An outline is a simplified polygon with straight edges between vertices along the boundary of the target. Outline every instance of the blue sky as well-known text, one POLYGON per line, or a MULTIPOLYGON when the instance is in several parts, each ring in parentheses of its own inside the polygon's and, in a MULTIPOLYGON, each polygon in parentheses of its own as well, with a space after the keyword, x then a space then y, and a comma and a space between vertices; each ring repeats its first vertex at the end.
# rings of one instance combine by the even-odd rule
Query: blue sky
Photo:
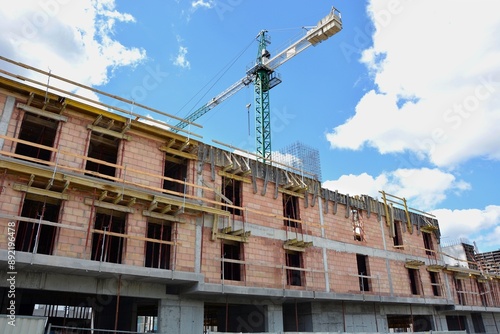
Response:
MULTIPOLYGON (((196 0, 106 1, 25 0, 0 8, 0 50, 4 56, 183 118, 243 77, 257 53, 256 35, 263 29, 268 30, 272 42, 269 48, 271 55, 284 48, 330 12, 332 5, 342 13, 343 30, 325 42, 306 50, 278 68, 283 82, 271 91, 272 149, 277 151, 297 141, 320 151, 323 186, 344 193, 379 197, 380 190, 406 198, 411 207, 434 214, 440 222, 443 244, 452 243, 462 238, 475 242, 481 252, 500 249, 500 209, 498 185, 500 178, 500 42, 500 21, 494 1, 469 2, 465 1, 350 1, 344 0, 328 1, 196 0)), ((188 128, 209 143, 215 140, 251 151, 255 151, 254 111, 245 107, 255 99, 251 86, 242 90, 196 121, 204 128, 188 128)), ((101 96, 79 91, 83 94, 175 125, 177 121, 134 107, 112 102, 101 96)), ((28 76, 33 75, 3 62, 1 68, 28 76)))

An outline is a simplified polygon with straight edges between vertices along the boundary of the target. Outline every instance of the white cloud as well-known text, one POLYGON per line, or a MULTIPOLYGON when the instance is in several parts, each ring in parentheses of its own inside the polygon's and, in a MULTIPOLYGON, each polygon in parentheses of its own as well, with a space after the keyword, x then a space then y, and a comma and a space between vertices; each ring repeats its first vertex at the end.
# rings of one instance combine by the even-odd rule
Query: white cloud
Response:
POLYGON ((500 206, 490 205, 483 209, 471 209, 455 210, 443 209, 433 210, 432 213, 438 218, 443 243, 452 243, 460 239, 465 239, 471 242, 475 241, 478 246, 480 252, 500 250, 500 206))
POLYGON ((166 123, 162 121, 157 119, 151 115, 149 114, 148 113, 145 117, 141 117, 139 120, 140 122, 166 130, 171 131, 171 127, 166 123))
POLYGON ((372 45, 357 45, 364 50, 362 60, 372 74, 376 89, 367 92, 360 100, 355 109, 355 115, 326 135, 332 147, 357 150, 367 146, 375 147, 382 153, 412 151, 422 158, 428 158, 434 165, 451 167, 475 157, 483 157, 500 160, 500 148, 498 144, 498 130, 500 122, 500 44, 495 40, 500 30, 500 17, 496 12, 496 1, 482 1, 474 4, 473 16, 469 2, 445 1, 371 1, 368 10, 376 27, 372 45))
POLYGON ((174 57, 173 62, 174 65, 185 69, 189 69, 190 67, 190 62, 188 61, 186 56, 187 56, 188 51, 187 47, 181 46, 179 46, 179 50, 177 55, 174 57))
MULTIPOLYGON (((25 63, 31 66, 65 77, 85 85, 97 86, 107 84, 115 69, 124 66, 135 66, 147 57, 145 50, 135 47, 127 47, 114 38, 114 29, 117 23, 129 23, 134 22, 134 18, 129 14, 117 12, 114 0, 96 1, 85 0, 68 3, 67 1, 43 1, 27 0, 12 2, 8 7, 4 6, 0 7, 0 29, 3 33, 0 37, 0 47, 4 56, 13 60, 25 63)), ((8 65, 1 65, 9 70, 30 77, 34 77, 43 82, 47 80, 8 65)))
POLYGON ((215 3, 215 1, 213 0, 207 0, 209 1, 201 0, 191 1, 191 7, 195 10, 199 8, 205 8, 210 9, 214 7, 215 3))
POLYGON ((329 180, 323 182, 322 186, 333 191, 337 190, 342 193, 352 195, 350 196, 361 195, 367 195, 371 196, 375 198, 379 196, 378 191, 383 190, 387 182, 387 177, 384 175, 380 175, 376 177, 371 176, 366 173, 363 173, 359 175, 355 175, 351 174, 342 176, 337 180, 329 180))
POLYGON ((464 181, 458 180, 451 174, 435 169, 423 168, 421 169, 400 169, 390 172, 386 172, 374 177, 366 173, 358 175, 343 175, 337 180, 331 180, 323 182, 323 187, 333 190, 337 190, 342 193, 352 195, 368 195, 374 198, 381 197, 379 191, 384 191, 392 195, 405 198, 410 206, 419 210, 429 210, 433 209, 440 203, 445 200, 448 192, 461 192, 470 189, 470 185, 464 181))

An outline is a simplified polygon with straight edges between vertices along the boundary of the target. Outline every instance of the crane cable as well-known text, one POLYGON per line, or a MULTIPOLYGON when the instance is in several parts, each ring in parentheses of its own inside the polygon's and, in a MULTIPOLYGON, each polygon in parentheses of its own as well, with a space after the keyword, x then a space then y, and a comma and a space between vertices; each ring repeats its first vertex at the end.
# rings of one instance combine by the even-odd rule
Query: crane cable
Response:
POLYGON ((224 75, 248 49, 254 43, 255 39, 252 39, 250 43, 227 65, 218 72, 191 98, 182 106, 176 114, 176 115, 180 113, 198 94, 207 87, 210 82, 217 78, 204 94, 199 98, 195 104, 190 110, 188 116, 195 108, 208 93, 220 80, 224 75))

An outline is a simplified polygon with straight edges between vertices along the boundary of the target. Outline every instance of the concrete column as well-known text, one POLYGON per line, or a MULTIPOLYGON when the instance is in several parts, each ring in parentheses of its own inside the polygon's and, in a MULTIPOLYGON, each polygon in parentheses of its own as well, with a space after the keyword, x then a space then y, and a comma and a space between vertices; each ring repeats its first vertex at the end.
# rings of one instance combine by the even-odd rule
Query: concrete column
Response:
POLYGON ((267 319, 266 328, 266 332, 275 333, 279 333, 283 332, 283 312, 282 305, 280 304, 268 304, 266 310, 267 308, 266 321, 267 319))
POLYGON ((194 272, 197 273, 201 273, 201 258, 202 248, 201 246, 203 242, 202 241, 203 219, 203 215, 201 218, 199 217, 195 219, 196 226, 195 227, 195 243, 194 248, 195 246, 194 263, 194 272))
POLYGON ((176 299, 161 299, 160 304, 158 323, 158 332, 161 333, 175 334, 194 333, 203 333, 204 308, 204 304, 200 301, 176 299))
MULTIPOLYGON (((330 293, 329 273, 328 263, 327 250, 325 246, 322 247, 323 263, 324 268, 325 286, 325 291, 330 293)), ((325 238, 324 220, 322 204, 322 200, 321 196, 318 200, 318 209, 320 218, 321 230, 321 238, 325 238)), ((328 203, 325 204, 328 205, 328 203)))
MULTIPOLYGON (((14 111, 15 98, 11 96, 7 96, 3 110, 1 114, 0 123, 0 134, 5 136, 7 132, 10 119, 12 117, 13 109, 14 111)), ((0 139, 0 149, 4 148, 3 147, 4 139, 0 139)))

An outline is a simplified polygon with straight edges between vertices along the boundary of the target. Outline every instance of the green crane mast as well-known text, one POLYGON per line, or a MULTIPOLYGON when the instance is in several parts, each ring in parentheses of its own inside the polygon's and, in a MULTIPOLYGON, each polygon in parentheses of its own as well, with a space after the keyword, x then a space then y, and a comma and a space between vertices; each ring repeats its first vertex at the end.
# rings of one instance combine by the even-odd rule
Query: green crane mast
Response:
POLYGON ((275 72, 266 65, 269 62, 270 54, 266 47, 270 42, 266 36, 267 31, 263 29, 258 36, 259 44, 258 52, 255 66, 247 72, 247 75, 252 75, 255 77, 254 86, 255 91, 256 139, 256 152, 260 159, 264 161, 271 159, 271 130, 269 90, 282 82, 275 74, 275 72))

